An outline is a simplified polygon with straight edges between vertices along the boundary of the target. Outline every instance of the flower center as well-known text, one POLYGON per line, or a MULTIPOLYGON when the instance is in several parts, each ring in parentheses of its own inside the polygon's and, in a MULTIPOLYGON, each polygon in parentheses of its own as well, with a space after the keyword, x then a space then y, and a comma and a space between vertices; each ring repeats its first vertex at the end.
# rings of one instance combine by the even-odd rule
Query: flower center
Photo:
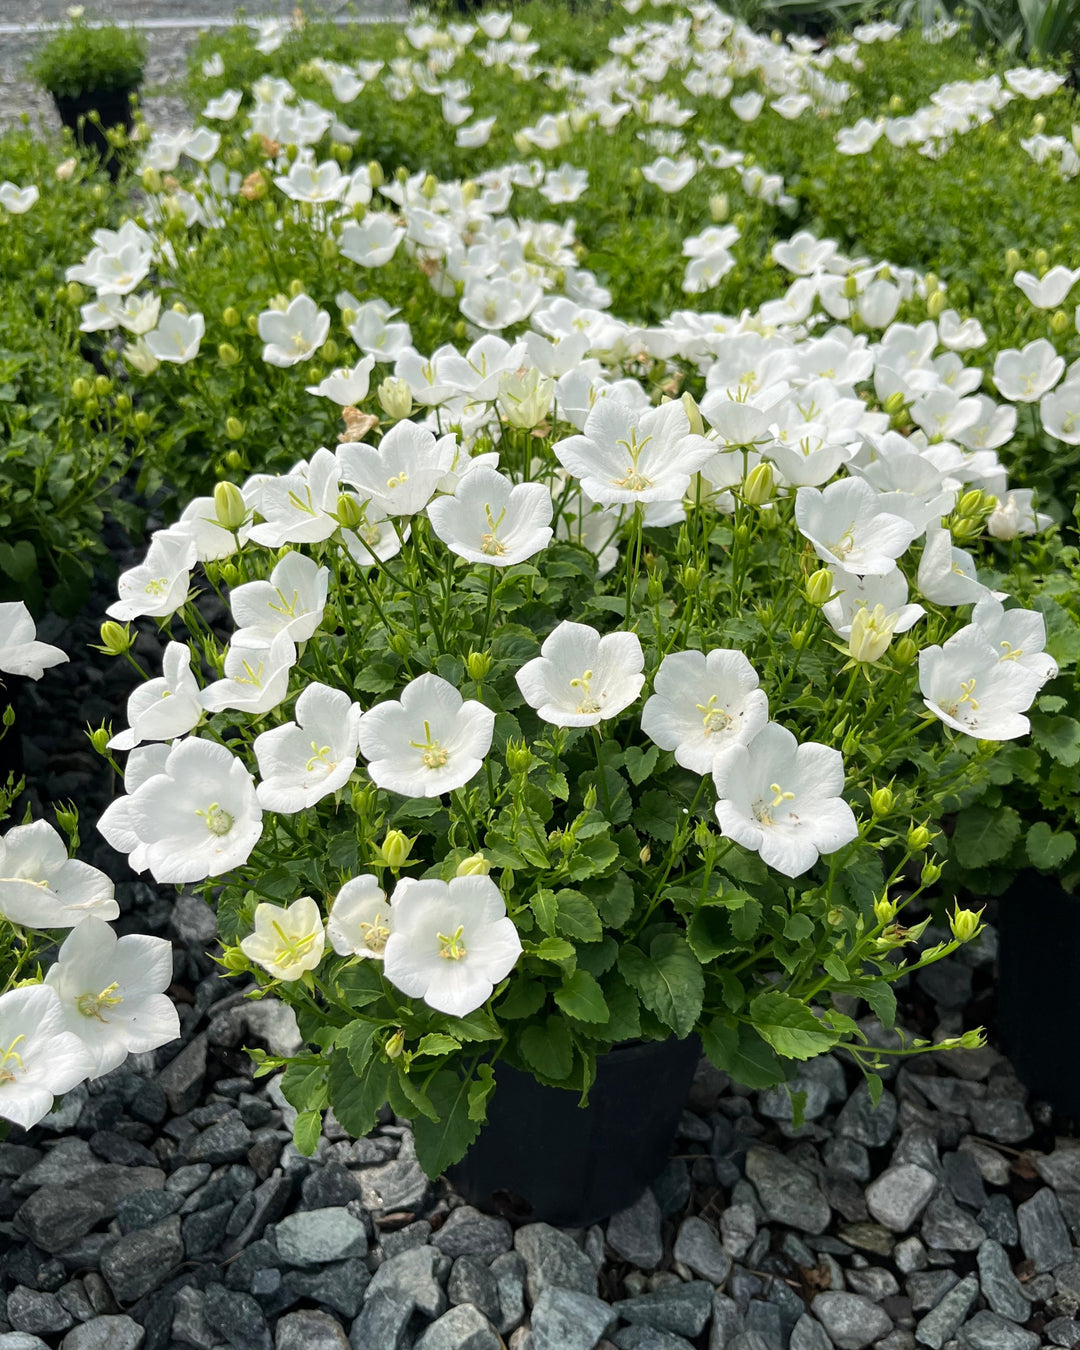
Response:
POLYGON ((288 494, 288 502, 295 509, 314 517, 317 514, 313 504, 310 487, 305 487, 303 500, 296 492, 290 490, 288 494))
POLYGON ((653 486, 653 481, 640 471, 638 464, 641 453, 652 438, 648 436, 639 444, 637 440, 636 430, 631 430, 630 440, 620 440, 616 443, 625 447, 630 461, 627 472, 623 479, 612 479, 614 485, 633 492, 641 492, 653 486))
POLYGON ((481 538, 481 551, 487 556, 502 556, 507 552, 505 544, 497 538, 497 531, 506 515, 506 507, 501 511, 497 520, 493 518, 490 504, 485 504, 485 513, 488 526, 488 533, 483 534, 481 538))
POLYGON ((308 350, 311 344, 306 334, 302 331, 298 331, 293 336, 292 341, 293 347, 296 351, 301 352, 308 350))
POLYGON ((316 742, 312 741, 311 746, 313 753, 307 762, 305 769, 308 774, 313 773, 317 765, 322 764, 327 773, 332 772, 337 766, 337 762, 329 760, 330 746, 319 747, 316 742))
POLYGON ((772 801, 767 802, 762 799, 755 806, 753 813, 760 823, 771 826, 776 823, 773 812, 787 802, 794 800, 795 793, 783 790, 780 784, 774 782, 768 786, 773 795, 772 801))
POLYGON ((277 921, 273 921, 272 926, 280 944, 278 953, 275 954, 275 964, 282 966, 287 966, 298 963, 302 960, 314 943, 317 935, 314 931, 299 937, 292 937, 285 933, 277 921))
POLYGON ((410 742, 411 746, 422 751, 421 759, 425 768, 436 769, 442 768, 447 764, 450 757, 449 751, 442 747, 438 740, 432 738, 429 724, 426 720, 424 724, 425 742, 410 742))
POLYGON ((1008 660, 1016 660, 1023 655, 1023 648, 1013 648, 1011 643, 1006 640, 1002 640, 1000 645, 1003 650, 1003 653, 1000 659, 1003 661, 1008 660))
POLYGON ((847 557, 853 550, 855 546, 854 535, 855 525, 853 521, 837 542, 827 545, 829 551, 839 558, 847 557))
POLYGON ((463 934, 463 925, 459 925, 451 936, 447 936, 440 933, 436 935, 438 941, 441 945, 439 954, 444 959, 458 961, 462 960, 467 954, 467 950, 462 940, 463 934))
POLYGON ((387 488, 391 490, 403 486, 408 480, 407 475, 403 470, 399 473, 389 478, 386 484, 387 488))
POLYGON ((109 1009, 119 1005, 123 1001, 121 996, 115 992, 119 986, 114 982, 96 994, 88 992, 79 996, 76 1001, 76 1007, 84 1017, 93 1018, 103 1023, 107 1020, 101 1014, 102 1009, 109 1009))
POLYGON ((235 683, 248 684, 256 688, 262 688, 262 675, 264 663, 259 661, 257 668, 253 669, 251 665, 246 660, 241 663, 245 674, 234 676, 235 683))
POLYGON ((570 679, 570 688, 580 690, 579 704, 576 711, 580 715, 591 715, 601 711, 601 704, 591 693, 591 683, 595 673, 591 670, 585 670, 580 678, 570 679))
POLYGON ((287 600, 284 594, 279 588, 275 588, 280 604, 268 602, 268 608, 290 619, 296 617, 296 607, 299 600, 298 591, 294 589, 291 600, 287 600))
POLYGON ((361 922, 360 927, 363 937, 364 945, 375 954, 381 954, 384 950, 391 931, 381 917, 371 922, 361 922))
POLYGON ((205 811, 197 809, 196 814, 204 818, 209 832, 217 837, 223 837, 229 833, 235 822, 234 816, 215 801, 205 811))
POLYGON ((716 706, 718 695, 712 694, 705 705, 700 704, 696 705, 697 709, 703 716, 704 732, 706 736, 725 731, 731 726, 735 719, 723 709, 716 706))
POLYGON ((19 1034, 10 1044, 0 1057, 0 1085, 16 1081, 16 1074, 14 1066, 20 1071, 24 1070, 23 1060, 16 1048, 25 1038, 25 1034, 19 1034))

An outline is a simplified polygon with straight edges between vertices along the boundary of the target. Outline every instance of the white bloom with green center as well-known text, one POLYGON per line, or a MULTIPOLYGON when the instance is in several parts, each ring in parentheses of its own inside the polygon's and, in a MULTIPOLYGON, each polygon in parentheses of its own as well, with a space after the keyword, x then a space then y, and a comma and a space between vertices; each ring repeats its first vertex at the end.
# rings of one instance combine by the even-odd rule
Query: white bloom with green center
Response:
POLYGON ((283 629, 268 641, 262 630, 239 629, 233 636, 225 656, 224 677, 208 685, 199 695, 202 706, 210 713, 231 709, 257 715, 271 711, 284 701, 287 694, 290 671, 297 661, 296 648, 288 632, 283 629))
POLYGON ((1014 539, 1021 535, 1032 534, 1048 528, 1052 521, 1051 516, 1037 511, 1034 504, 1034 492, 1030 489, 1013 489, 998 496, 998 504, 987 520, 987 531, 992 537, 1003 540, 1014 539))
POLYGON ((291 164, 288 173, 275 176, 273 182, 290 200, 315 204, 340 201, 348 190, 349 182, 336 161, 329 160, 317 165, 311 158, 299 157, 291 164))
POLYGON ((359 749, 368 762, 368 772, 376 786, 409 797, 436 797, 464 786, 479 772, 492 741, 496 713, 474 700, 465 701, 452 685, 429 671, 405 686, 399 701, 384 701, 363 714, 360 720, 359 749))
POLYGON ((661 749, 674 751, 676 762, 699 775, 710 773, 717 754, 729 746, 748 742, 768 721, 767 694, 759 688, 759 677, 743 653, 730 649, 714 649, 708 653, 685 651, 665 656, 653 682, 654 692, 644 705, 641 722, 643 732, 661 749))
POLYGON ((342 444, 337 453, 342 478, 355 487, 361 499, 386 516, 396 517, 416 515, 428 505, 440 481, 453 465, 458 442, 452 433, 437 439, 431 432, 411 421, 405 420, 397 423, 383 438, 377 447, 364 444, 342 444))
POLYGON ((45 984, 56 992, 63 1011, 65 1028, 81 1041, 93 1060, 91 1078, 99 1077, 122 1064, 129 1053, 141 1053, 164 1045, 181 1035, 176 1007, 165 992, 173 978, 172 946, 167 940, 135 933, 119 937, 103 920, 90 916, 75 928, 61 946, 56 963, 46 973, 45 984))
POLYGON ((246 862, 262 833, 262 812, 257 799, 253 778, 241 760, 220 744, 191 737, 173 746, 164 762, 163 771, 142 782, 130 798, 113 839, 121 838, 128 829, 141 847, 140 860, 158 882, 186 883, 224 874, 246 862))
POLYGON ((253 742, 261 780, 257 788, 258 800, 264 809, 290 813, 303 810, 346 785, 356 765, 360 708, 344 692, 318 683, 311 683, 298 696, 294 712, 295 721, 263 732, 253 742))
POLYGON ((158 361, 174 364, 186 364, 196 357, 205 331, 205 323, 202 313, 182 314, 169 309, 161 318, 156 328, 145 335, 146 346, 158 361))
POLYGON ((319 308, 314 300, 305 293, 293 298, 285 310, 267 310, 259 314, 257 323, 259 336, 265 344, 262 355, 265 362, 280 368, 287 368, 309 359, 326 340, 330 324, 330 315, 319 308))
POLYGON ((191 651, 186 643, 169 642, 163 660, 163 675, 137 686, 128 698, 127 709, 129 729, 115 734, 108 743, 111 749, 130 750, 144 741, 170 741, 184 735, 196 726, 203 716, 203 708, 199 700, 199 686, 191 667, 191 651))
POLYGON ((339 243, 341 255, 364 267, 375 268, 383 266, 389 262, 405 235, 405 229, 395 224, 395 219, 388 212, 369 211, 362 222, 350 221, 342 228, 339 243))
POLYGON ((196 560, 196 546, 190 535, 159 530, 154 535, 143 562, 120 575, 118 582, 119 599, 107 608, 107 615, 122 622, 143 616, 161 618, 170 616, 185 603, 190 582, 190 571, 196 560))
POLYGON ((384 973, 393 985, 408 996, 422 999, 428 1006, 451 1016, 464 1016, 481 1006, 516 964, 523 948, 517 930, 507 913, 501 892, 490 876, 466 876, 449 881, 402 879, 395 889, 391 903, 392 930, 385 944, 384 973))
POLYGON ((980 629, 992 647, 997 651, 1002 662, 1012 663, 1032 673, 1044 682, 1055 677, 1058 672, 1057 662, 1045 651, 1046 639, 1045 619, 1040 612, 1019 607, 1006 609, 997 598, 988 597, 977 602, 972 610, 971 623, 980 629))
POLYGON ((288 982, 294 981, 319 964, 325 949, 325 931, 321 914, 315 901, 304 895, 285 908, 261 902, 256 908, 254 918, 254 932, 240 941, 241 951, 276 978, 288 982))
POLYGON ((925 544, 917 573, 917 587, 922 596, 937 605, 952 606, 972 603, 995 594, 978 580, 975 562, 970 554, 954 545, 949 531, 941 527, 927 529, 925 544))
POLYGON ((0 208, 13 215, 25 214, 37 201, 40 195, 38 187, 32 184, 21 189, 15 184, 9 181, 2 181, 0 185, 0 208))
POLYGON ((612 398, 598 399, 586 419, 583 433, 556 443, 552 449, 562 465, 581 482, 582 489, 590 498, 604 506, 620 503, 679 502, 687 491, 691 477, 717 452, 716 443, 691 432, 686 411, 678 400, 642 412, 612 398))
POLYGON ((169 533, 175 536, 189 538, 195 545, 196 559, 201 562, 222 560, 231 557, 246 543, 250 530, 250 514, 235 532, 223 526, 220 522, 214 496, 205 496, 193 499, 183 511, 178 522, 170 528, 169 533))
POLYGON ((908 603, 908 585, 903 572, 897 567, 883 576, 859 576, 836 568, 832 575, 832 596, 822 608, 823 616, 838 636, 846 639, 850 637, 854 615, 865 609, 873 610, 879 606, 895 620, 892 629, 893 633, 903 633, 909 630, 925 612, 924 606, 908 603))
POLYGON ((515 485, 492 467, 477 466, 462 477, 453 496, 438 498, 428 506, 428 516, 435 533, 453 553, 471 562, 503 568, 522 562, 543 550, 552 538, 553 505, 549 490, 544 484, 531 482, 515 485))
POLYGON ((93 1062, 84 1044, 65 1028, 63 1012, 56 992, 43 983, 10 990, 0 995, 0 1116, 26 1129, 40 1121, 52 1108, 55 1097, 63 1095, 85 1079, 93 1070, 93 1062))
POLYGON ((27 677, 37 680, 43 676, 45 669, 67 662, 70 658, 61 649, 37 640, 35 623, 25 604, 20 601, 0 602, 0 671, 8 674, 27 677))
POLYGON ((91 914, 107 920, 115 919, 119 913, 112 881, 96 868, 69 856, 65 842, 58 832, 46 822, 41 820, 11 828, 0 840, 0 914, 12 924, 36 930, 71 928, 91 914))
POLYGON ((364 874, 346 881, 332 902, 326 927, 327 936, 335 952, 343 956, 354 956, 364 959, 383 960, 387 942, 393 930, 393 913, 378 879, 372 874, 364 874))
POLYGON ((124 794, 110 802, 98 820, 98 831, 116 851, 129 855, 128 864, 134 872, 146 871, 145 845, 141 841, 135 829, 131 806, 133 795, 141 785, 156 775, 162 773, 172 747, 164 742, 138 746, 129 753, 124 772, 124 794))
POLYGON ((257 509, 265 519, 250 530, 252 541, 270 548, 278 548, 287 543, 317 543, 329 538, 338 529, 337 510, 341 469, 335 454, 326 448, 319 448, 307 463, 302 463, 287 474, 263 479, 259 484, 257 509))
POLYGON ((1046 338, 1040 338, 1029 343, 1019 350, 1010 348, 999 352, 994 360, 993 379, 1000 393, 1011 402, 1033 403, 1038 401, 1057 384, 1065 370, 1065 361, 1046 338))
POLYGON ((1060 306, 1080 277, 1080 269, 1073 270, 1058 264, 1040 278, 1029 272, 1021 270, 1016 272, 1013 277, 1013 282, 1024 294, 1032 306, 1038 309, 1051 310, 1060 306))
POLYGON ((883 575, 891 571, 918 533, 916 527, 901 517, 881 509, 880 496, 869 483, 861 479, 847 478, 834 482, 823 490, 807 487, 800 488, 796 494, 795 518, 798 529, 812 544, 816 553, 824 562, 841 567, 858 575, 883 575))
POLYGON ((767 723, 747 745, 736 745, 722 752, 713 765, 713 776, 718 798, 715 810, 723 835, 758 853, 766 864, 790 878, 806 872, 821 855, 833 853, 859 836, 856 818, 841 795, 845 776, 840 752, 815 742, 798 743, 790 731, 776 723, 767 723))
POLYGON ((1058 440, 1070 445, 1080 445, 1080 380, 1071 375, 1060 387, 1044 395, 1040 402, 1040 412, 1043 428, 1058 440))
POLYGON ((542 720, 564 727, 594 726, 618 714, 637 699, 644 684, 644 655, 636 633, 616 632, 602 636, 590 626, 567 621, 556 627, 541 646, 541 655, 526 663, 516 674, 516 681, 527 703, 536 710, 542 720))
POLYGON ((1044 681, 1045 677, 1014 662, 1004 660, 980 627, 972 624, 953 635, 944 645, 925 648, 919 654, 919 685, 926 707, 948 725, 976 739, 996 741, 1010 740, 1027 734, 1030 729, 1029 719, 1024 715, 1044 681))
POLYGON ((317 385, 307 386, 305 391, 311 394, 327 398, 342 406, 359 404, 366 398, 369 390, 370 373, 374 365, 374 356, 365 356, 352 368, 336 369, 317 385))
POLYGON ((238 627, 269 642, 279 633, 286 633, 295 644, 309 641, 321 623, 328 594, 329 571, 302 553, 291 551, 284 555, 271 571, 269 580, 259 580, 234 587, 229 596, 230 609, 238 627))

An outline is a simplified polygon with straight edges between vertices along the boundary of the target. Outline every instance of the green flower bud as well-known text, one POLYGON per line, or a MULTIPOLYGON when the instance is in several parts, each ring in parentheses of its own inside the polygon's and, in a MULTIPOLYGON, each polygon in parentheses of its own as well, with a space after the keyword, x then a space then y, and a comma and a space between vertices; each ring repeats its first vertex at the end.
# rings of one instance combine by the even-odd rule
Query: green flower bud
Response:
POLYGON ((400 657, 406 658, 413 652, 413 640, 407 633, 397 632, 388 637, 388 648, 400 657))
POLYGON ((319 357, 324 361, 331 364, 336 361, 340 353, 340 348, 338 343, 333 339, 328 339, 319 350, 319 357))
POLYGON ((524 740, 512 740, 507 743, 505 755, 507 768, 514 777, 523 777, 528 773, 533 763, 533 756, 531 750, 524 740))
POLYGON ((250 335, 257 336, 258 332, 258 316, 255 314, 249 314, 245 321, 245 325, 250 335))
POLYGON ((927 303, 927 311, 929 318, 936 320, 946 307, 947 301, 944 291, 937 290, 928 296, 927 303))
POLYGON ((1056 335, 1062 335, 1070 328, 1070 321, 1065 312, 1059 309, 1051 317, 1049 325, 1052 333, 1056 335))
POLYGON ((224 948, 220 963, 225 969, 235 973, 243 972, 252 968, 251 962, 238 945, 224 948))
POLYGON ((241 322, 240 315, 234 306, 227 306, 222 313, 222 321, 227 328, 235 328, 241 322))
POLYGON ((894 115, 900 113, 904 106, 904 99, 898 94, 893 94, 890 98, 888 103, 889 111, 894 115))
POLYGON ((421 194, 425 199, 429 200, 433 199, 438 190, 438 181, 433 174, 428 173, 425 178, 421 187, 421 194))
POLYGON ((743 490, 743 498, 749 505, 760 506, 772 499, 775 489, 775 474, 771 464, 762 460, 747 476, 743 490))
POLYGON ((583 801, 584 808, 587 812, 595 809, 597 801, 597 792, 595 786, 590 786, 585 793, 583 801))
POLYGON ((889 899, 889 895, 885 894, 874 899, 873 907, 875 918, 878 924, 883 927, 893 922, 898 910, 898 903, 889 899))
POLYGON ((66 290, 67 297, 71 304, 76 305, 81 305, 85 299, 85 290, 76 280, 68 283, 66 290))
POLYGON ((455 873, 456 877, 475 876, 487 876, 491 870, 491 865, 481 852, 464 858, 458 865, 455 873))
POLYGON ((99 631, 101 642, 100 650, 110 656, 120 656, 127 652, 133 644, 134 638, 127 624, 122 625, 112 620, 106 620, 101 626, 99 631))
POLYGON ((370 182, 373 189, 377 189, 383 185, 386 181, 385 175, 379 162, 372 160, 368 165, 368 173, 370 182))
POLYGON ((491 669, 492 657, 487 653, 474 650, 469 652, 466 661, 466 667, 469 677, 474 681, 478 682, 485 678, 491 669))
POLYGON ((151 414, 141 410, 136 412, 133 419, 133 423, 136 430, 141 433, 146 431, 150 428, 152 421, 151 414))
POLYGON ((115 407, 117 411, 122 414, 129 412, 132 407, 132 399, 126 394, 119 394, 115 400, 115 407))
POLYGON ((97 395, 104 397, 112 391, 113 383, 111 379, 104 375, 97 375, 94 381, 94 389, 97 395))
POLYGON ((925 850, 930 844, 932 837, 931 833, 925 825, 918 825, 912 824, 907 835, 907 848, 913 852, 920 852, 925 850))
POLYGON ((647 842, 639 851, 639 860, 642 865, 647 865, 651 860, 651 847, 647 842))
POLYGON ((412 410, 413 403, 411 390, 405 380, 398 378, 386 378, 377 386, 376 395, 380 406, 387 416, 395 420, 402 420, 408 417, 412 410))
POLYGON ((238 451, 234 450, 229 450, 224 457, 225 464, 228 469, 234 471, 240 468, 243 462, 242 457, 238 451))
POLYGON ((953 935, 959 942, 965 943, 973 939, 982 929, 981 917, 983 910, 976 912, 970 910, 957 908, 949 917, 950 928, 953 935))
POLYGON ((305 293, 305 288, 302 280, 298 278, 294 278, 289 282, 288 289, 288 295, 294 299, 305 293))
POLYGON ((385 865, 395 871, 404 866, 410 855, 415 839, 410 840, 402 831, 394 829, 388 832, 378 850, 380 856, 385 865))
POLYGON ((385 1053, 389 1059, 395 1060, 401 1056, 404 1049, 405 1036, 403 1028, 398 1028, 388 1039, 385 1045, 385 1053))
POLYGON ((934 861, 928 861, 924 863, 921 874, 921 884, 925 886, 932 885, 937 882, 941 875, 942 871, 942 867, 934 861))
POLYGON ((231 367, 239 363, 241 359, 240 353, 234 345, 228 342, 224 342, 218 345, 217 351, 219 359, 225 367, 231 367))
POLYGON ((817 609, 827 603, 834 590, 834 579, 830 567, 820 567, 806 579, 805 595, 808 602, 817 609))
POLYGON ((90 397, 91 391, 91 386, 90 381, 83 377, 78 377, 72 382, 71 389, 71 394, 78 401, 83 402, 90 397))
POLYGON ((698 404, 689 391, 685 391, 681 397, 681 402, 689 420, 691 433, 697 435, 704 435, 705 428, 698 404))
POLYGON ((220 482, 215 485, 213 496, 217 521, 225 530, 236 531, 242 525, 248 514, 246 505, 238 487, 230 482, 220 482))
POLYGON ((1010 248, 1006 250, 1005 259, 1006 275, 1011 278, 1014 274, 1021 266, 1021 256, 1015 248, 1010 248))
POLYGON ((716 223, 723 223, 729 215, 730 205, 727 193, 721 192, 710 197, 708 205, 711 219, 716 223))
POLYGON ((893 809, 895 805, 895 796, 892 790, 887 786, 883 786, 871 792, 871 806, 875 817, 886 817, 893 809))
POLYGON ((676 575, 677 583, 688 593, 696 591, 701 582, 702 578, 700 569, 690 566, 683 566, 676 575))
POLYGON ((1041 272, 1049 266, 1049 256, 1047 252, 1044 248, 1038 248, 1034 255, 1034 260, 1036 268, 1041 272))
POLYGON ((849 273, 845 279, 842 288, 842 296, 849 301, 854 300, 858 297, 859 292, 857 279, 854 275, 849 273))
POLYGON ((896 390, 887 397, 884 404, 884 409, 890 416, 894 416, 900 413, 904 410, 905 402, 905 397, 902 391, 896 390))
POLYGON ((837 927, 843 924, 845 919, 845 915, 842 909, 834 907, 828 910, 826 917, 826 922, 833 927, 837 927))
POLYGON ((353 493, 340 493, 337 499, 336 516, 341 525, 347 529, 356 530, 364 519, 363 509, 358 498, 353 493))
POLYGON ((225 428, 227 436, 232 440, 236 441, 241 439, 245 433, 245 427, 243 422, 235 416, 229 416, 226 420, 225 428))

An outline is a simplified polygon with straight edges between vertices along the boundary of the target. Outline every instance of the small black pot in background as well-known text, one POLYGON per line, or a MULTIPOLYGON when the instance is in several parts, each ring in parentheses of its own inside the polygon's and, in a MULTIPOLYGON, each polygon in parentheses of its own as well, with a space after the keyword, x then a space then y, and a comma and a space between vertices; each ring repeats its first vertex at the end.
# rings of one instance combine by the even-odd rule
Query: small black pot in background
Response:
POLYGON ((619 1047, 597 1059, 597 1074, 586 1108, 578 1108, 579 1093, 541 1085, 529 1075, 504 1064, 497 1068, 497 1088, 488 1105, 488 1122, 463 1160, 447 1170, 449 1181, 472 1203, 489 1212, 566 1227, 585 1227, 629 1206, 661 1172, 667 1160, 702 1051, 697 1036, 619 1047))
POLYGON ((52 95, 63 125, 71 129, 78 143, 98 156, 113 181, 118 180, 122 167, 121 157, 107 139, 106 130, 121 125, 130 136, 134 124, 131 96, 135 91, 135 87, 121 89, 93 90, 77 96, 52 95), (98 120, 90 121, 90 114, 96 111, 98 120))
POLYGON ((999 902, 998 1039, 1022 1082, 1039 1098, 1051 1104, 1060 1114, 1080 1120, 1080 1081, 1069 1049, 1080 1027, 1080 897, 1062 890, 1052 879, 1031 871, 1022 873, 999 902))

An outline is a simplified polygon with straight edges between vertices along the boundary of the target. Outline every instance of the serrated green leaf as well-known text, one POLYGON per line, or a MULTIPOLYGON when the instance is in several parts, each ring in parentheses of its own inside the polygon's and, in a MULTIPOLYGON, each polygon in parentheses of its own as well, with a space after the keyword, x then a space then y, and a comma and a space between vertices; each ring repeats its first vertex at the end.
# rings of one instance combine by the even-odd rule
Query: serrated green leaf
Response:
POLYGON ((647 954, 635 945, 625 946, 619 955, 619 970, 644 1004, 681 1038, 689 1034, 700 1016, 704 993, 704 980, 701 965, 682 935, 668 933, 654 937, 647 954))
POLYGON ((1069 716, 1044 717, 1035 715, 1031 720, 1033 742, 1048 753, 1054 759, 1067 767, 1074 767, 1080 760, 1080 722, 1069 716))
POLYGON ((432 1121, 437 1120, 437 1113, 430 1099, 420 1084, 411 1078, 405 1067, 404 1060, 400 1059, 394 1063, 394 1070, 390 1075, 388 1082, 388 1098, 394 1113, 415 1120, 422 1115, 432 1121))
POLYGON ((552 890, 542 888, 530 895, 528 903, 541 930, 549 936, 555 936, 558 913, 558 904, 555 894, 552 890))
POLYGON ((587 943, 599 941, 602 935, 602 926, 595 905, 580 891, 569 889, 563 889, 556 894, 557 916, 556 922, 559 932, 577 941, 587 943))
POLYGON ((498 1005, 498 1014, 506 1020, 520 1020, 531 1016, 543 1007, 546 997, 545 987, 536 980, 524 979, 516 979, 510 986, 498 1005))
POLYGON ((635 785, 639 785, 653 773, 660 753, 658 746, 652 745, 644 749, 632 746, 625 751, 624 762, 628 776, 635 785))
POLYGON ((767 990, 757 995, 749 1004, 749 1015, 757 1032, 781 1057, 800 1060, 809 1059, 831 1048, 839 1039, 838 1035, 826 1028, 804 1003, 778 990, 767 990))
POLYGON ((439 1032, 434 1032, 423 1035, 416 1048, 415 1054, 439 1056, 453 1053, 460 1049, 460 1042, 452 1036, 439 1032))
POLYGON ((291 1064, 285 1069, 281 1083, 282 1092, 288 1102, 299 1111, 323 1108, 327 1103, 326 1065, 291 1064))
POLYGON ((964 867, 980 867, 1005 858, 1020 835, 1021 823, 1018 813, 1010 807, 990 808, 977 804, 958 812, 951 844, 955 858, 964 867))
POLYGON ((436 1178, 463 1156, 479 1133, 480 1123, 470 1117, 470 1082, 451 1070, 441 1070, 428 1084, 427 1091, 438 1120, 434 1121, 421 1117, 413 1120, 417 1158, 428 1177, 436 1178))
POLYGON ((600 986, 595 978, 584 970, 578 969, 564 979, 563 985, 554 992, 554 1000, 562 1011, 576 1020, 594 1024, 608 1022, 609 1011, 600 986))
POLYGON ((738 948, 738 940, 733 938, 729 916, 718 906, 707 906, 699 909, 692 916, 687 927, 687 940, 696 957, 703 963, 711 962, 720 954, 738 948))
POLYGON ((875 981, 858 986, 856 992, 864 998, 883 1028, 891 1029, 895 1023, 896 1013, 896 997, 890 985, 884 981, 875 981))
POLYGON ((317 1110, 309 1110, 298 1114, 293 1126, 293 1140, 298 1152, 305 1156, 313 1156, 320 1142, 322 1123, 322 1113, 317 1110))
POLYGON ((784 1080, 785 1070, 775 1055, 750 1026, 720 1018, 716 1018, 701 1029, 702 1044, 708 1058, 715 1067, 729 1074, 734 1081, 745 1087, 759 1089, 772 1087, 784 1080))
POLYGON ((867 1073, 866 1078, 871 1105, 876 1108, 881 1100, 883 1092, 883 1082, 879 1075, 872 1073, 867 1073))
POLYGON ((652 837, 666 843, 670 843, 674 836, 675 825, 678 818, 678 807, 671 795, 659 790, 650 790, 643 795, 632 817, 635 826, 652 837))
POLYGON ((575 950, 571 943, 561 938, 547 937, 537 944, 523 943, 525 951, 538 959, 558 964, 572 957, 575 950))
POLYGON ((501 1032, 493 1016, 483 1008, 479 1008, 462 1017, 448 1019, 445 1027, 445 1031, 460 1041, 474 1042, 499 1039, 501 1032))
POLYGON ((1072 856, 1076 849, 1076 838, 1070 831, 1053 831, 1047 821, 1037 821, 1028 831, 1025 842, 1027 854, 1032 863, 1042 871, 1055 872, 1072 856))
POLYGON ((787 918, 784 928, 784 937, 794 942, 801 942, 812 936, 815 930, 812 920, 805 913, 797 912, 787 918))
POLYGON ((829 953, 824 958, 822 964, 827 974, 834 980, 845 981, 849 978, 850 973, 846 963, 837 953, 829 953))
POLYGON ((526 1061, 542 1078, 559 1083, 569 1077, 573 1067, 573 1047, 569 1031, 562 1017, 550 1015, 543 1025, 534 1025, 525 1029, 520 1040, 521 1052, 526 1061))
POLYGON ((760 926, 762 914, 762 908, 759 902, 747 896, 746 902, 738 908, 730 911, 730 921, 733 935, 742 942, 747 942, 756 934, 760 926))
POLYGON ((596 907, 605 926, 620 929, 627 921, 634 909, 634 888, 631 879, 625 872, 620 870, 609 877, 587 884, 587 894, 596 907))
POLYGON ((476 1068, 476 1079, 469 1084, 468 1105, 468 1114, 471 1121, 483 1123, 486 1118, 487 1103, 496 1087, 494 1071, 490 1064, 482 1063, 476 1068))
POLYGON ((373 1054, 375 1046, 375 1039, 381 1028, 379 1023, 357 1020, 339 1032, 336 1037, 336 1044, 347 1054, 352 1071, 359 1075, 363 1073, 373 1054))
POLYGON ((383 988, 377 962, 366 960, 341 970, 335 978, 335 985, 342 998, 352 1007, 359 1010, 370 1005, 383 996, 383 988))
POLYGON ((357 1075, 352 1069, 346 1053, 334 1050, 329 1059, 328 1087, 330 1103, 339 1122, 356 1139, 365 1136, 374 1128, 379 1110, 387 1100, 392 1066, 382 1058, 374 1058, 362 1075, 357 1075))

